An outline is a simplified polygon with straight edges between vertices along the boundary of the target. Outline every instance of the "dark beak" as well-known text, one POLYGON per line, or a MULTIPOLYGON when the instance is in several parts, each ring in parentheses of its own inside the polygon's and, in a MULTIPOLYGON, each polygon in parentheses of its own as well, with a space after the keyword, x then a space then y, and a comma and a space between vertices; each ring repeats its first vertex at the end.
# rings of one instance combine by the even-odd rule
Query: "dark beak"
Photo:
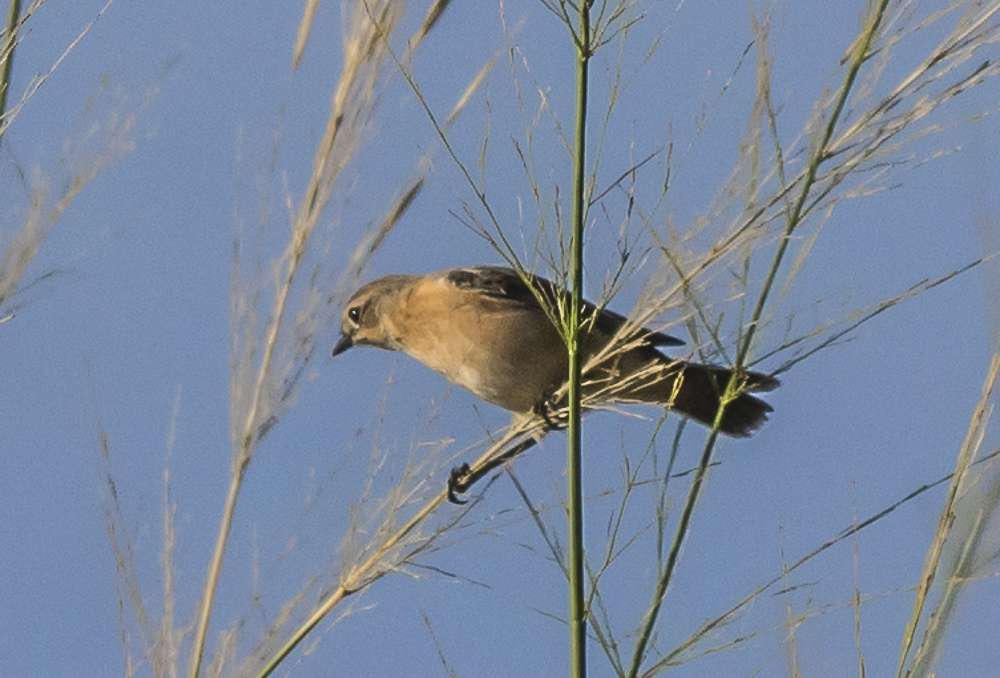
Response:
POLYGON ((334 357, 342 353, 351 348, 354 344, 353 338, 349 335, 343 334, 333 349, 332 354, 334 357))

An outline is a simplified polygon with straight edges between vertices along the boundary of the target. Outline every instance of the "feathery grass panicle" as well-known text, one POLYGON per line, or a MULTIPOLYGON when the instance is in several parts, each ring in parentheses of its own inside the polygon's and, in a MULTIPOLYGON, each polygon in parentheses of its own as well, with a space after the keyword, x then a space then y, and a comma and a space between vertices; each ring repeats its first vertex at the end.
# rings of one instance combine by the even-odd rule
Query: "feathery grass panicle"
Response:
MULTIPOLYGON (((210 567, 192 655, 192 674, 197 673, 214 594, 242 479, 260 440, 276 424, 293 399, 298 384, 317 346, 316 342, 336 310, 337 294, 321 293, 314 285, 323 278, 314 273, 294 312, 296 281, 310 248, 310 242, 342 172, 363 147, 385 71, 386 57, 395 58, 391 47, 407 3, 359 1, 345 5, 344 60, 333 96, 326 129, 314 156, 312 173, 304 194, 293 213, 291 235, 284 254, 273 263, 273 280, 254 275, 239 237, 235 240, 232 315, 232 388, 233 464, 232 477, 213 559, 210 567), (274 303, 261 331, 259 305, 271 297, 274 303)), ((272 653, 256 652, 265 673, 273 670, 302 638, 339 603, 401 565, 427 539, 414 530, 437 504, 425 509, 418 519, 407 519, 401 532, 397 530, 401 510, 410 505, 423 486, 420 472, 412 470, 379 502, 381 521, 368 542, 361 542, 358 523, 349 529, 344 541, 340 586, 324 597, 324 602, 281 649, 271 643, 272 653)), ((382 223, 353 248, 338 286, 347 288, 393 229, 422 188, 427 164, 421 161, 421 168, 388 210, 382 223)), ((447 3, 433 3, 416 37, 407 43, 407 59, 435 24, 447 3)), ((303 55, 315 8, 306 6, 292 65, 297 67, 303 55)), ((449 122, 456 120, 490 67, 488 63, 450 114, 449 122)), ((280 639, 282 628, 272 628, 273 635, 280 639)), ((295 610, 308 602, 302 597, 295 610)), ((293 616, 284 616, 285 622, 294 622, 293 616)))
MULTIPOLYGON (((12 233, 0 232, 0 323, 10 319, 16 310, 29 302, 27 293, 43 282, 55 278, 60 270, 51 270, 23 282, 46 239, 77 200, 97 177, 135 150, 138 122, 157 95, 160 83, 155 83, 141 98, 133 99, 107 78, 89 96, 75 120, 65 120, 66 137, 60 140, 60 154, 51 167, 23 168, 14 154, 8 151, 5 166, 13 168, 29 200, 20 228, 12 233)), ((173 564, 175 511, 171 505, 169 473, 164 472, 164 549, 162 555, 164 607, 162 617, 153 614, 140 586, 140 574, 136 562, 135 529, 129 522, 129 509, 117 480, 111 438, 99 412, 96 416, 100 453, 99 465, 105 528, 115 561, 120 630, 126 675, 132 675, 148 664, 155 675, 173 675, 178 647, 187 630, 175 627, 173 564)), ((20 13, 20 3, 12 1, 0 53, 0 139, 17 118, 21 127, 32 125, 30 103, 41 86, 73 55, 95 24, 110 8, 114 0, 108 0, 93 18, 75 36, 43 74, 32 77, 13 106, 7 108, 15 50, 35 12, 45 4, 45 0, 36 0, 20 13)), ((168 460, 174 445, 173 428, 177 421, 180 396, 178 392, 167 445, 168 460)), ((34 67, 22 59, 18 62, 20 69, 34 67)), ((92 398, 97 403, 96 387, 91 386, 92 398)))
POLYGON ((949 538, 953 541, 952 552, 939 572, 940 588, 933 610, 927 615, 922 636, 908 670, 908 675, 931 675, 945 648, 945 641, 961 594, 972 585, 979 584, 993 577, 998 544, 996 523, 1000 510, 1000 476, 995 462, 976 479, 968 483, 968 488, 962 493, 949 538))
POLYGON ((7 103, 18 35, 21 25, 21 5, 20 0, 10 0, 9 4, 6 24, 0 36, 0 143, 7 123, 6 119, 7 103))
POLYGON ((12 0, 9 5, 8 22, 4 34, 4 40, 0 48, 0 99, 3 103, 0 107, 0 139, 46 80, 53 75, 66 59, 80 44, 99 19, 110 9, 115 0, 108 0, 91 21, 87 23, 67 46, 46 72, 41 75, 33 77, 16 103, 8 109, 6 105, 9 92, 11 72, 13 65, 13 58, 19 38, 27 22, 35 12, 49 0, 35 0, 18 18, 15 14, 20 7, 19 0, 12 0))
MULTIPOLYGON (((967 556, 970 546, 981 537, 987 521, 983 515, 976 515, 972 529, 966 528, 968 536, 961 546, 961 554, 953 560, 952 566, 937 608, 925 627, 925 634, 908 668, 907 663, 931 588, 938 574, 946 541, 953 532, 960 498, 966 493, 969 472, 983 441, 989 416, 990 402, 1000 371, 1000 349, 993 356, 983 384, 981 397, 971 418, 967 434, 959 451, 956 465, 931 543, 927 552, 914 603, 914 608, 904 634, 896 677, 922 674, 918 667, 930 671, 941 650, 943 627, 962 586, 961 579, 968 575, 969 563, 967 556)), ((994 510, 997 505, 994 500, 992 504, 994 510)))
MULTIPOLYGON (((103 511, 106 531, 116 563, 120 636, 126 663, 126 675, 132 676, 147 663, 155 676, 176 676, 181 643, 190 630, 190 625, 177 626, 174 554, 176 546, 176 507, 171 496, 170 465, 176 441, 176 425, 180 415, 181 390, 178 386, 168 432, 163 475, 163 506, 162 523, 164 538, 161 556, 163 608, 161 616, 153 613, 140 583, 141 578, 135 555, 134 530, 128 519, 129 513, 117 481, 112 443, 98 408, 96 417, 101 446, 99 469, 102 482, 103 511)), ((92 384, 91 395, 97 406, 97 393, 92 384)))
MULTIPOLYGON (((63 154, 56 165, 70 168, 69 176, 56 179, 37 167, 28 173, 21 167, 16 168, 20 177, 31 176, 27 190, 29 202, 22 225, 15 233, 0 232, 0 322, 10 318, 25 301, 13 301, 17 294, 55 275, 54 270, 37 277, 24 287, 21 281, 49 233, 88 184, 102 172, 117 163, 135 148, 133 138, 137 109, 145 106, 145 100, 137 108, 105 84, 100 86, 84 110, 76 135, 66 139, 63 146, 63 154), (53 202, 51 195, 51 182, 63 186, 53 202), (111 96, 111 107, 106 109, 101 105, 111 96)), ((12 1, 0 54, 0 139, 47 78, 51 76, 81 42, 97 20, 108 10, 114 0, 109 0, 95 19, 86 25, 45 74, 32 80, 16 104, 8 110, 6 106, 15 51, 20 35, 31 16, 46 0, 35 0, 19 18, 14 12, 20 4, 12 1)))
MULTIPOLYGON (((411 467, 403 478, 380 503, 378 511, 370 517, 377 521, 372 538, 364 542, 362 536, 369 533, 362 524, 365 519, 355 506, 352 510, 351 528, 345 533, 338 584, 326 594, 307 619, 299 625, 261 671, 261 678, 269 676, 308 635, 333 611, 385 575, 399 570, 429 548, 475 506, 474 501, 437 531, 426 533, 421 531, 428 520, 448 499, 450 491, 439 482, 430 492, 424 481, 418 481, 411 467), (410 517, 403 518, 400 511, 406 507, 410 517)), ((544 423, 537 416, 512 426, 500 440, 489 446, 476 461, 469 465, 468 473, 474 475, 484 467, 491 466, 495 458, 502 455, 516 442, 536 439, 544 423)))
POLYGON ((232 306, 232 373, 231 388, 232 464, 231 477, 214 551, 208 570, 191 653, 191 676, 199 673, 216 589, 243 477, 261 438, 275 425, 293 397, 300 377, 315 348, 317 325, 326 324, 316 315, 324 311, 325 296, 312 290, 304 294, 301 308, 292 309, 294 287, 313 234, 340 174, 361 149, 376 100, 376 85, 381 74, 388 41, 406 8, 405 2, 358 2, 352 3, 349 22, 344 32, 342 71, 333 94, 325 130, 314 155, 312 171, 302 197, 295 209, 287 248, 273 263, 273 280, 269 283, 259 280, 247 287, 242 275, 239 242, 234 244, 234 282, 232 306), (264 300, 264 285, 270 286, 272 305, 262 333, 258 335, 257 305, 264 300))

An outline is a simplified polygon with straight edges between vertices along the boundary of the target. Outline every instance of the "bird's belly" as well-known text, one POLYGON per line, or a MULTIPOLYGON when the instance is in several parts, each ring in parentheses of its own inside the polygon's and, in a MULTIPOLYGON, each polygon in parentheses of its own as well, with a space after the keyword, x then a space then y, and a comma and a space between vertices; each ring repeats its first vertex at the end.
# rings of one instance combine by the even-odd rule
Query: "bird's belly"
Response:
POLYGON ((450 381, 464 388, 481 399, 513 412, 530 412, 541 397, 558 387, 565 378, 564 369, 553 369, 548 365, 543 369, 532 369, 517 360, 518 356, 487 355, 479 351, 470 351, 460 360, 438 361, 432 360, 420 360, 450 381))
POLYGON ((567 371, 565 346, 546 316, 539 311, 532 312, 504 310, 500 313, 480 307, 460 306, 436 318, 437 322, 425 323, 424 331, 417 341, 411 341, 403 348, 408 354, 483 400, 514 412, 527 412, 565 381, 567 371))

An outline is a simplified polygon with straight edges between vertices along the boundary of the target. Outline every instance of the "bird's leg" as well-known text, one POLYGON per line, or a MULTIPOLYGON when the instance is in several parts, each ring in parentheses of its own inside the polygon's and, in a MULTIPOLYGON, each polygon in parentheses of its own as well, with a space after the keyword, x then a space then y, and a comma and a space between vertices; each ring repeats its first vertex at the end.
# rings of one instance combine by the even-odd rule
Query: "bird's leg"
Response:
POLYGON ((533 435, 514 444, 507 450, 485 462, 481 468, 473 470, 467 462, 452 469, 447 484, 447 494, 449 502, 460 505, 468 503, 458 496, 468 491, 476 482, 496 468, 519 455, 534 446, 541 437, 533 435))
MULTIPOLYGON (((490 472, 533 446, 550 431, 564 429, 567 425, 567 416, 563 407, 556 399, 553 392, 545 392, 538 400, 532 410, 532 414, 542 419, 545 425, 541 432, 537 432, 522 440, 516 442, 512 441, 510 447, 496 456, 486 461, 480 469, 473 469, 467 462, 452 469, 447 482, 447 494, 449 502, 464 505, 466 501, 458 496, 468 491, 477 481, 490 472)), ((521 436, 513 436, 515 440, 521 436)))

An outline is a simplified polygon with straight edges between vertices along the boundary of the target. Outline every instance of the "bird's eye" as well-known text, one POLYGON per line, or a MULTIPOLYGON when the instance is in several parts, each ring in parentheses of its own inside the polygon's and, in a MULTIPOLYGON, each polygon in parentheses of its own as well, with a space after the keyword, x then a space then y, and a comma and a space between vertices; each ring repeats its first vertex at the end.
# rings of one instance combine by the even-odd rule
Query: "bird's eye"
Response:
POLYGON ((360 322, 361 316, 361 310, 362 310, 360 306, 356 306, 349 309, 347 314, 349 319, 356 324, 360 322))

